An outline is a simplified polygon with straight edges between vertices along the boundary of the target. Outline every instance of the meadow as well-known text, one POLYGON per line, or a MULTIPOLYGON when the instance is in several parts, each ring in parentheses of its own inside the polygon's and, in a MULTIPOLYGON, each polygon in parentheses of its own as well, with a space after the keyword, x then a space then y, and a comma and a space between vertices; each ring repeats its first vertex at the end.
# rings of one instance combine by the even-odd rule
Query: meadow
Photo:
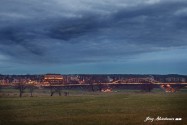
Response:
POLYGON ((51 97, 48 93, 44 94, 40 94, 33 93, 34 97, 29 97, 29 94, 24 94, 23 98, 19 98, 17 94, 10 93, 9 95, 4 94, 3 95, 1 91, 0 100, 0 125, 187 125, 187 94, 186 90, 182 90, 178 92, 174 93, 167 93, 159 91, 155 91, 148 93, 146 92, 121 90, 109 93, 93 92, 71 91, 69 96, 58 96, 58 94, 51 97), (162 117, 175 118, 182 118, 182 121, 150 121, 144 122, 147 116, 157 118, 158 116, 162 117))

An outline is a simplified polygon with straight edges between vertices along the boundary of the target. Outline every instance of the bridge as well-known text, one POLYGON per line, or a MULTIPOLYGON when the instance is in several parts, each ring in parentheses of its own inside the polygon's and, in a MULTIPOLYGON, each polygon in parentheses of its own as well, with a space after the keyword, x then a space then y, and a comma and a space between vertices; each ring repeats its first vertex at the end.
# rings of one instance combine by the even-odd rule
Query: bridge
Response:
POLYGON ((61 89, 70 89, 74 88, 85 89, 89 89, 93 91, 101 91, 105 89, 113 89, 117 88, 122 89, 141 89, 149 92, 154 88, 160 88, 164 90, 166 92, 175 92, 180 89, 186 86, 187 84, 187 83, 162 83, 156 80, 152 77, 135 78, 119 79, 114 80, 109 82, 104 83, 99 80, 96 80, 100 82, 98 82, 97 83, 95 79, 94 80, 88 79, 87 82, 83 83, 81 81, 77 81, 77 83, 72 84, 74 83, 68 84, 64 83, 60 80, 52 77, 49 78, 52 78, 52 81, 48 80, 48 84, 45 84, 47 85, 42 87, 46 88, 50 88, 52 92, 52 90, 58 91, 61 89), (93 81, 94 81, 96 82, 92 82, 93 81), (90 84, 85 84, 88 83, 90 84))
MULTIPOLYGON (((160 88, 164 91, 166 92, 170 92, 172 93, 177 91, 181 89, 182 88, 187 87, 187 83, 162 83, 158 82, 154 83, 155 82, 139 83, 119 83, 115 82, 117 83, 99 83, 81 84, 65 84, 53 85, 55 84, 47 85, 42 85, 38 86, 36 85, 32 86, 25 84, 19 84, 22 86, 14 85, 0 85, 0 88, 6 87, 21 88, 23 89, 20 89, 20 93, 22 93, 24 89, 28 88, 32 92, 34 88, 35 87, 43 89, 49 89, 51 93, 51 97, 54 93, 59 93, 59 95, 61 95, 61 91, 64 90, 73 89, 77 89, 93 91, 93 92, 96 91, 107 92, 104 90, 122 89, 140 90, 144 91, 151 92, 152 89, 156 88, 160 88)), ((68 95, 68 93, 66 92, 64 92, 64 95, 68 95)), ((32 93, 31 94, 32 96, 32 93)))
POLYGON ((166 92, 175 92, 181 89, 182 88, 187 87, 187 83, 93 83, 91 84, 67 84, 57 85, 43 86, 41 87, 47 88, 54 89, 52 90, 58 91, 62 89, 72 89, 76 88, 88 90, 95 91, 101 91, 108 88, 113 89, 117 88, 120 89, 133 89, 149 91, 149 93, 152 89, 156 88, 160 88, 166 92))

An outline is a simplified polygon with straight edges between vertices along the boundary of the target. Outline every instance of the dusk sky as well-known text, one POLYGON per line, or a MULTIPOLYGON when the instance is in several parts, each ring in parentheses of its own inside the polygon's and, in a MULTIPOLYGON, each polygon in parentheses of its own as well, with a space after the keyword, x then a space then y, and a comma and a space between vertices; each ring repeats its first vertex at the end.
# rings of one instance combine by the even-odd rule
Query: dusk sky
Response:
POLYGON ((187 0, 0 0, 0 74, 39 74, 44 73, 81 74, 87 73, 92 74, 100 74, 104 73, 113 74, 181 74, 187 74, 187 0))

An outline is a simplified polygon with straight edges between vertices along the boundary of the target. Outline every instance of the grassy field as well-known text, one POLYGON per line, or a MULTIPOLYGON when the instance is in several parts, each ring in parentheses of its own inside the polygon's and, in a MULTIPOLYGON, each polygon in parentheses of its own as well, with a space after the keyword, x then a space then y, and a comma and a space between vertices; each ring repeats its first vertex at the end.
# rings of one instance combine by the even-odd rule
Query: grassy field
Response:
POLYGON ((28 96, 20 98, 16 95, 8 96, 0 96, 0 125, 151 125, 187 125, 187 93, 185 92, 170 93, 158 92, 147 93, 139 92, 126 92, 122 91, 120 92, 106 93, 92 92, 78 93, 74 92, 68 96, 58 96, 56 95, 52 97, 46 95, 30 97, 28 96), (182 121, 162 121, 144 122, 145 118, 149 116, 155 118, 158 116, 162 117, 175 118, 183 118, 182 121))

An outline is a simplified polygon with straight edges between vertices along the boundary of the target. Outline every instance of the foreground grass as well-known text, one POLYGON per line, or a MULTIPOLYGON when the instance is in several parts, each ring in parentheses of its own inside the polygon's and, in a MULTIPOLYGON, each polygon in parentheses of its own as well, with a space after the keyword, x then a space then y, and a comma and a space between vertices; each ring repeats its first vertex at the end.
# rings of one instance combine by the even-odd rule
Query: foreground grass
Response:
POLYGON ((187 93, 176 93, 172 94, 158 93, 151 94, 141 93, 115 93, 97 94, 91 94, 84 95, 60 96, 62 97, 57 96, 51 97, 47 96, 33 97, 25 97, 21 98, 15 97, 0 97, 0 125, 80 125, 135 125, 147 124, 162 125, 183 125, 187 124, 187 93), (181 121, 164 121, 144 122, 144 119, 148 116, 156 118, 157 116, 166 117, 172 117, 176 118, 180 117, 184 119, 181 121))

